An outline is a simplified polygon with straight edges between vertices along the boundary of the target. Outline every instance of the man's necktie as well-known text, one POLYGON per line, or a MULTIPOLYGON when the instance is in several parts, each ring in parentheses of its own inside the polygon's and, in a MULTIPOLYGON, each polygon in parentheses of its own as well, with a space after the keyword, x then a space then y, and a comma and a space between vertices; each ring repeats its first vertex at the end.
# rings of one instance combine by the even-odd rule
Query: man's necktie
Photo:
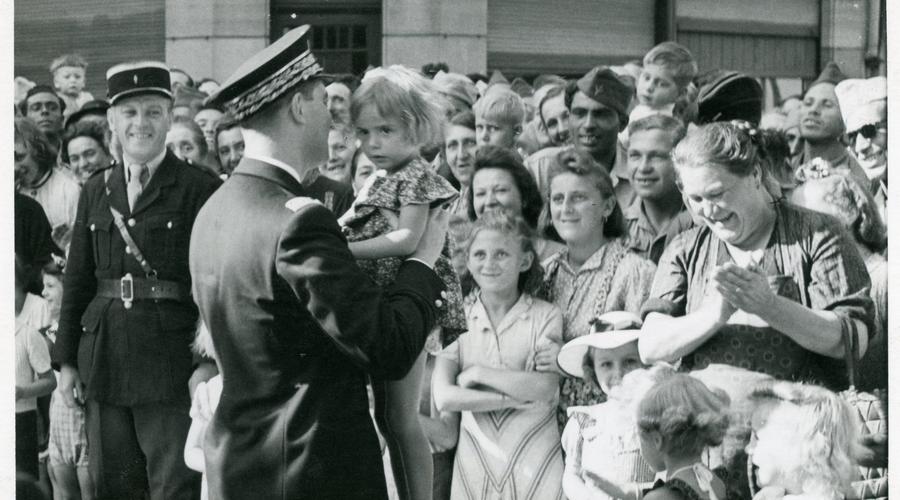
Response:
POLYGON ((127 184, 127 191, 130 210, 133 210, 137 200, 143 189, 149 176, 149 171, 146 164, 131 164, 129 167, 130 176, 129 181, 127 184))

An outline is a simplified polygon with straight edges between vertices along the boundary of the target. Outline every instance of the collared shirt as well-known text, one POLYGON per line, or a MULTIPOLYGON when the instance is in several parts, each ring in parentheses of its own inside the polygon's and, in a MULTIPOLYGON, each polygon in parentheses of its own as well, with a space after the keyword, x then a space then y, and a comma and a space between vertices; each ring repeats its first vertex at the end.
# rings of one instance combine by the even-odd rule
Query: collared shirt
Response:
POLYGON ((633 202, 623 210, 623 214, 628 235, 627 247, 656 264, 659 260, 668 243, 677 235, 693 226, 693 220, 687 210, 683 206, 681 211, 664 226, 657 230, 650 222, 644 210, 643 201, 640 197, 635 197, 633 202))
POLYGON ((286 163, 280 160, 271 157, 258 155, 249 155, 245 153, 244 157, 250 158, 259 161, 270 164, 285 171, 291 175, 301 186, 304 185, 304 181, 296 170, 286 163))
MULTIPOLYGON (((167 150, 164 148, 159 154, 148 162, 146 164, 148 168, 148 174, 147 181, 148 183, 158 169, 164 159, 167 150)), ((123 162, 125 167, 124 171, 125 175, 126 183, 130 182, 131 171, 130 166, 138 162, 130 158, 127 154, 123 153, 123 162)))
POLYGON ((460 371, 475 365, 482 365, 502 369, 521 371, 535 371, 534 356, 540 344, 550 342, 562 345, 562 332, 563 322, 560 310, 552 304, 523 293, 512 307, 497 324, 493 325, 480 298, 480 294, 476 293, 466 303, 468 331, 437 355, 452 360, 459 364, 460 371))

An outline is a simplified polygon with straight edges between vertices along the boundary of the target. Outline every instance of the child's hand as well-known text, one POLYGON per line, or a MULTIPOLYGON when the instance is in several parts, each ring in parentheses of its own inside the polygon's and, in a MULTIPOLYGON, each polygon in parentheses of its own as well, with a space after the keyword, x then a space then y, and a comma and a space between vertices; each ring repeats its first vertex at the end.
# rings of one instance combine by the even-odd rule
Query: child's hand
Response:
POLYGON ((17 386, 15 388, 15 400, 18 401, 22 398, 23 394, 23 390, 21 387, 17 386))
POLYGON ((560 373, 557 361, 558 354, 562 348, 554 342, 549 342, 547 343, 538 345, 534 358, 535 363, 535 367, 537 371, 553 372, 560 373))

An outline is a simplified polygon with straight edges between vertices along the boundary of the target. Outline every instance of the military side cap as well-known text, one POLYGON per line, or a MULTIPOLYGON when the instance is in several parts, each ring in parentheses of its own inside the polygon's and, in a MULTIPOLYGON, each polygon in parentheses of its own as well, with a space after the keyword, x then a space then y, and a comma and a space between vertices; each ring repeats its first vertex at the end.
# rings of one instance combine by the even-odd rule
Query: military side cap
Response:
POLYGON ((616 111, 621 119, 625 119, 628 115, 627 110, 634 90, 623 82, 616 73, 606 66, 596 66, 576 82, 577 88, 588 97, 616 111))
POLYGON ((441 93, 458 99, 466 103, 469 107, 473 106, 478 96, 478 92, 475 85, 464 75, 440 71, 434 76, 433 81, 441 93))
POLYGON ((498 70, 494 70, 488 82, 488 85, 497 84, 509 84, 509 82, 503 74, 498 70))
POLYGON ((219 105, 232 114, 236 120, 241 121, 255 113, 268 104, 278 99, 297 85, 312 78, 332 78, 323 74, 323 68, 316 59, 310 48, 308 33, 310 29, 309 25, 304 25, 290 31, 275 42, 253 56, 245 62, 206 100, 205 104, 219 105))
POLYGON ((157 94, 171 99, 172 95, 169 72, 169 68, 161 62, 149 61, 123 63, 111 67, 106 74, 108 90, 107 96, 111 105, 115 105, 122 98, 145 94, 157 94))
POLYGON ((821 83, 828 83, 836 85, 847 78, 840 69, 838 65, 833 61, 829 61, 825 66, 823 70, 816 80, 815 80, 810 84, 809 88, 821 83))
POLYGON ((106 116, 107 111, 110 106, 106 100, 100 99, 96 99, 87 102, 77 111, 68 116, 65 122, 65 126, 66 128, 80 120, 83 116, 90 115, 106 116))

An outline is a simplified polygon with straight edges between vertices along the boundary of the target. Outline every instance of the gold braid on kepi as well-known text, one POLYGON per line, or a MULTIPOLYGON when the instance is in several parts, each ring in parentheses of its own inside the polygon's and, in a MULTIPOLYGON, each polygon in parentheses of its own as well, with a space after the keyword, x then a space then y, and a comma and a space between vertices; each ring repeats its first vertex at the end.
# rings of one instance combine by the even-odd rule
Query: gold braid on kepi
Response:
POLYGON ((238 122, 245 120, 269 104, 281 97, 301 83, 314 79, 327 83, 332 77, 323 73, 322 67, 311 50, 309 25, 304 25, 290 31, 270 45, 247 59, 206 101, 206 105, 218 105, 230 112, 238 122))
POLYGON ((239 121, 254 113, 267 104, 279 98, 288 90, 311 77, 323 72, 323 68, 316 60, 311 51, 307 50, 293 62, 259 83, 241 95, 225 104, 228 111, 239 121))

